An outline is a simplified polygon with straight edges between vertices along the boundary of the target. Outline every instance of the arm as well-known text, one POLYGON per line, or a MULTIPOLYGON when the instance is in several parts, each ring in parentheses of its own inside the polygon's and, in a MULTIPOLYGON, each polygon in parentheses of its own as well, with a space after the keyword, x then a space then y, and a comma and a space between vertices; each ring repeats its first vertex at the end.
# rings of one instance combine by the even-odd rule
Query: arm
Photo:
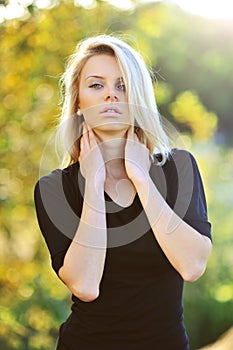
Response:
POLYGON ((148 161, 149 157, 148 150, 144 145, 140 144, 133 134, 128 135, 129 141, 126 148, 127 156, 126 168, 128 174, 136 189, 156 239, 170 262, 174 267, 186 281, 193 281, 197 279, 204 273, 208 257, 211 251, 211 242, 209 238, 202 235, 178 216, 169 206, 159 192, 149 175, 149 165, 148 161), (137 159, 140 159, 141 162, 139 166, 137 159))
POLYGON ((211 242, 209 238, 202 235, 180 218, 174 212, 166 202, 157 189, 150 177, 146 177, 133 181, 142 204, 155 236, 159 244, 170 262, 173 266, 180 274, 185 281, 194 281, 200 277, 204 273, 208 257, 211 251, 211 242), (171 223, 174 222, 174 226, 173 230, 168 232, 168 223, 171 223), (159 217, 155 217, 155 213, 159 213, 159 217), (144 189, 148 188, 149 193, 144 189))
POLYGON ((84 301, 91 301, 97 298, 99 294, 99 285, 103 274, 106 252, 106 220, 105 209, 104 190, 105 170, 100 171, 98 176, 93 176, 97 173, 97 169, 104 169, 102 157, 97 145, 92 131, 87 132, 85 127, 85 132, 81 142, 80 165, 81 169, 86 181, 83 206, 80 222, 77 231, 71 244, 65 256, 63 265, 59 271, 59 276, 75 296, 84 301), (93 179, 96 180, 95 184, 93 179))

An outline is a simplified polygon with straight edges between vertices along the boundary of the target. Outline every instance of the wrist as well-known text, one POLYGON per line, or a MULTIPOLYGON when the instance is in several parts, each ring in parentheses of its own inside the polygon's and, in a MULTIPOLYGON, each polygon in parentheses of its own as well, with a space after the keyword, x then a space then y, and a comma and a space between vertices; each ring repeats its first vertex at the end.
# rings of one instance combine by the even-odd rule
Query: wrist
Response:
POLYGON ((149 187, 150 178, 149 174, 141 173, 140 176, 135 177, 130 180, 133 182, 133 183, 138 193, 141 189, 149 187))
POLYGON ((100 195, 104 194, 104 182, 102 181, 93 181, 93 179, 90 180, 86 179, 85 184, 85 193, 87 193, 93 195, 100 195))
POLYGON ((99 186, 98 188, 92 183, 94 182, 86 182, 85 186, 84 197, 84 201, 85 205, 89 207, 89 209, 90 209, 95 212, 101 213, 105 212, 105 203, 104 190, 104 186, 99 186))

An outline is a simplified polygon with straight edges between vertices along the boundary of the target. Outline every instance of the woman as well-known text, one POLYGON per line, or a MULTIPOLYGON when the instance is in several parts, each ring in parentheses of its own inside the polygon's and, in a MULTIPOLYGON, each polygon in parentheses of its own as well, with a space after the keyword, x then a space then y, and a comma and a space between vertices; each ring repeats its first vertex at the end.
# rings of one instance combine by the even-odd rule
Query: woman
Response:
POLYGON ((112 36, 102 35, 82 41, 69 60, 63 79, 65 93, 60 130, 68 155, 68 166, 64 169, 58 169, 38 181, 35 190, 35 202, 39 224, 49 249, 54 270, 72 293, 72 313, 60 329, 57 350, 96 349, 117 350, 121 347, 131 349, 185 350, 189 349, 183 318, 182 295, 183 281, 195 281, 204 273, 211 248, 211 237, 202 182, 195 159, 188 151, 169 148, 169 141, 162 127, 154 98, 152 80, 141 56, 125 42, 112 36))

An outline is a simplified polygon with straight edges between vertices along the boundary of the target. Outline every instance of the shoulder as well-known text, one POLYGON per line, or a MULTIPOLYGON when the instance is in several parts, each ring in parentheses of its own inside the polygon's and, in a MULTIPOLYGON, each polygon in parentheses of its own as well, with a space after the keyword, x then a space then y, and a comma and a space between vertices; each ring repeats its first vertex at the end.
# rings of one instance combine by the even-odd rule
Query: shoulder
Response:
POLYGON ((78 182, 79 174, 79 164, 74 164, 64 169, 54 169, 51 173, 40 178, 35 185, 34 195, 34 199, 38 217, 44 232, 47 232, 46 226, 49 226, 49 221, 51 229, 51 223, 63 233, 68 232, 74 233, 80 216, 82 201, 82 196, 80 193, 80 186, 78 182))
POLYGON ((165 163, 162 165, 162 169, 166 177, 173 177, 174 175, 180 179, 184 176, 193 176, 194 173, 198 173, 199 172, 197 162, 193 154, 189 151, 184 149, 174 148, 170 151, 170 152, 165 163))
POLYGON ((164 165, 166 166, 167 165, 171 164, 172 162, 176 164, 178 163, 185 164, 188 162, 192 162, 189 164, 196 163, 196 161, 193 155, 190 151, 184 149, 174 148, 173 148, 169 154, 167 160, 164 165))
POLYGON ((71 165, 66 168, 62 169, 59 168, 54 170, 50 173, 39 178, 35 186, 35 190, 38 190, 38 188, 46 188, 47 190, 55 188, 58 186, 67 186, 71 185, 78 180, 79 172, 79 163, 76 163, 71 165))
POLYGON ((152 156, 154 160, 151 166, 155 169, 161 169, 165 175, 169 176, 170 173, 178 172, 178 173, 183 169, 192 169, 198 166, 197 165, 195 158, 191 152, 186 150, 177 148, 173 148, 169 153, 166 160, 164 164, 160 165, 160 163, 162 159, 160 154, 156 154, 152 156))
POLYGON ((200 176, 197 164, 195 159, 192 153, 186 150, 177 148, 173 148, 170 152, 164 164, 160 166, 158 163, 160 160, 158 157, 158 162, 154 161, 152 165, 151 172, 152 178, 158 187, 162 187, 160 184, 166 189, 167 195, 175 198, 178 194, 179 190, 183 189, 189 191, 193 188, 193 184, 200 181, 200 176))
POLYGON ((57 202, 63 203, 68 202, 71 207, 75 208, 81 199, 84 187, 84 180, 80 173, 79 168, 79 162, 71 165, 64 169, 57 169, 53 170, 50 174, 40 177, 35 186, 34 193, 34 198, 36 203, 42 201, 47 207, 57 202))

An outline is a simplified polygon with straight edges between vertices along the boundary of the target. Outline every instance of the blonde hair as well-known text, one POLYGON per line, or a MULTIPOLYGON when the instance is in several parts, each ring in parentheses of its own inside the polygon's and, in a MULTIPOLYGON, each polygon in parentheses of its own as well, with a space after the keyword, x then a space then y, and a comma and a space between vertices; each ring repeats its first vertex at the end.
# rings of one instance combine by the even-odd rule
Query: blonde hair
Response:
POLYGON ((69 165, 78 161, 80 149, 81 126, 82 120, 81 116, 77 114, 79 103, 79 93, 78 89, 80 76, 82 69, 89 58, 95 55, 104 54, 108 54, 115 57, 122 72, 122 76, 125 84, 130 114, 135 122, 135 129, 140 141, 146 145, 151 155, 160 154, 158 162, 160 165, 164 164, 170 152, 169 139, 163 128, 155 99, 152 78, 141 55, 128 44, 124 41, 114 36, 104 34, 85 39, 78 44, 74 54, 69 57, 65 71, 61 79, 61 84, 64 94, 64 98, 59 129, 59 134, 66 152, 66 159, 63 164, 69 165))

